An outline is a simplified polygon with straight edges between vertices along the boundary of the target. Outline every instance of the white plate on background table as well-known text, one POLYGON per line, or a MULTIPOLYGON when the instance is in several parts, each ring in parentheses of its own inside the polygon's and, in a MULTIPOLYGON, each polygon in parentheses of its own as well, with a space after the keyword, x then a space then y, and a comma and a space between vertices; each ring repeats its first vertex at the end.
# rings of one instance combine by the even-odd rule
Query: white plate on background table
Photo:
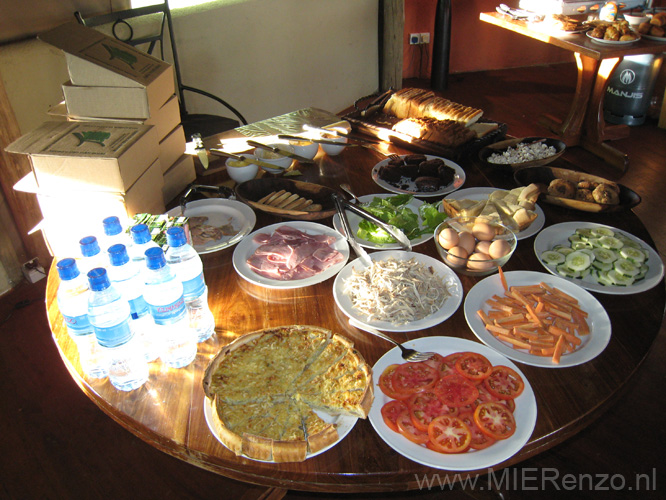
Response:
MULTIPOLYGON (((388 164, 391 159, 386 159, 376 164, 372 170, 372 178, 376 184, 390 192, 401 194, 411 194, 420 197, 435 197, 444 195, 460 188, 464 183, 466 179, 466 175, 463 169, 459 165, 452 161, 441 157, 429 155, 425 155, 427 160, 439 159, 455 170, 454 180, 449 185, 441 187, 435 191, 418 191, 415 187, 410 190, 397 187, 387 182, 379 177, 379 169, 383 166, 388 164)), ((409 155, 399 155, 403 159, 409 155)))
POLYGON ((636 33, 637 38, 633 40, 623 41, 619 41, 601 39, 591 36, 589 30, 586 34, 587 37, 594 42, 602 44, 618 46, 624 46, 632 44, 640 40, 642 35, 636 33))
POLYGON ((239 231, 234 235, 225 236, 218 240, 212 241, 202 245, 194 245, 195 250, 200 254, 215 252, 232 246, 237 243, 253 229, 256 222, 256 216, 251 207, 244 203, 238 201, 218 198, 213 198, 192 201, 187 203, 184 213, 181 213, 181 206, 168 210, 167 215, 174 217, 183 215, 189 217, 209 217, 205 224, 219 227, 229 224, 239 231))
POLYGON ((591 228, 600 227, 609 229, 616 233, 620 233, 640 244, 649 254, 646 264, 650 267, 644 278, 628 286, 603 285, 585 279, 575 278, 563 278, 579 286, 591 291, 607 294, 624 295, 639 293, 649 290, 661 282, 664 275, 664 265, 658 253, 649 245, 640 239, 626 232, 606 225, 577 221, 556 224, 548 227, 539 233, 534 242, 534 250, 542 265, 552 274, 559 276, 555 266, 546 264, 540 259, 540 255, 546 250, 550 250, 557 244, 569 245, 568 237, 572 235, 578 228, 591 228))
POLYGON ((516 407, 514 414, 516 422, 516 431, 509 439, 498 441, 484 450, 473 450, 458 454, 446 454, 433 451, 410 441, 400 434, 393 431, 384 423, 381 413, 382 406, 392 400, 378 388, 379 377, 389 365, 404 362, 399 349, 395 347, 382 356, 373 366, 373 382, 377 388, 375 392, 375 398, 369 413, 369 420, 378 434, 389 446, 402 455, 418 463, 434 468, 459 471, 484 469, 491 467, 508 459, 519 451, 528 441, 534 429, 537 415, 537 407, 534 392, 528 380, 516 365, 501 354, 482 344, 468 340, 454 337, 440 337, 435 336, 420 338, 403 343, 404 346, 422 351, 435 352, 443 356, 457 352, 470 351, 482 354, 494 365, 503 365, 511 368, 522 376, 525 386, 523 392, 515 399, 516 407))
POLYGON ((232 260, 234 267, 240 276, 249 282, 267 288, 273 288, 288 289, 305 287, 322 282, 336 275, 345 265, 349 257, 349 248, 346 238, 332 228, 318 223, 307 221, 291 221, 274 224, 260 229, 245 237, 237 246, 234 251, 232 260), (255 273, 247 264, 247 260, 256 250, 261 245, 253 240, 258 233, 272 234, 280 226, 289 226, 309 234, 323 234, 335 237, 335 241, 331 246, 343 255, 342 261, 309 278, 285 281, 268 278, 255 273))
MULTIPOLYGON (((459 190, 447 196, 447 198, 459 200, 465 199, 474 200, 482 200, 487 199, 492 192, 502 190, 502 189, 491 187, 473 187, 459 190)), ((543 227, 545 223, 545 215, 543 211, 536 203, 534 211, 537 215, 537 218, 528 227, 521 231, 515 233, 518 240, 524 239, 532 236, 538 233, 543 227)))
POLYGON ((641 36, 652 41, 658 41, 656 42, 666 43, 666 37, 664 36, 660 37, 652 35, 646 34, 642 34, 641 36))
POLYGON ((410 332, 425 329, 440 324, 454 314, 462 302, 463 292, 462 284, 454 271, 439 260, 420 253, 390 250, 370 253, 370 258, 374 261, 386 260, 392 257, 398 260, 409 260, 414 258, 419 262, 432 267, 446 285, 450 295, 439 310, 425 318, 402 325, 397 325, 387 321, 368 321, 367 317, 359 312, 353 307, 351 299, 344 291, 344 283, 351 275, 353 270, 360 271, 365 267, 359 258, 347 264, 336 276, 333 286, 333 294, 337 305, 346 316, 354 320, 362 326, 390 332, 410 332))
MULTIPOLYGON (((338 435, 338 439, 333 443, 314 453, 307 452, 306 459, 314 457, 332 448, 345 438, 348 433, 352 430, 358 419, 355 417, 340 415, 331 415, 321 411, 316 411, 318 416, 328 423, 335 424, 338 435)), ((212 404, 208 398, 204 396, 204 413, 205 419, 211 433, 226 447, 216 432, 216 428, 214 423, 213 410, 212 404)), ((277 463, 271 460, 267 461, 249 457, 243 454, 242 456, 247 459, 260 462, 273 463, 277 463)))
MULTIPOLYGON (((356 237, 357 242, 364 247, 372 249, 380 249, 384 250, 393 249, 400 249, 403 247, 398 243, 387 243, 385 244, 375 243, 356 237)), ((423 222, 419 214, 419 207, 425 203, 415 197, 405 206, 417 215, 419 215, 420 227, 423 228, 423 222)), ((355 213, 348 212, 347 215, 351 228, 355 237, 358 230, 359 222, 364 219, 355 213)), ((381 193, 377 194, 360 196, 359 199, 362 203, 371 203, 375 197, 382 198, 389 198, 397 195, 395 194, 381 193)), ((434 237, 434 229, 433 232, 424 234, 418 238, 411 240, 412 247, 418 245, 430 240, 434 237)), ((339 232, 344 235, 344 230, 339 216, 336 212, 333 216, 332 220, 334 228, 339 232)))
POLYGON ((533 271, 507 271, 505 275, 508 286, 534 285, 543 282, 559 289, 577 299, 582 309, 588 313, 587 321, 590 328, 590 334, 581 337, 582 345, 576 351, 562 355, 559 364, 553 363, 551 357, 537 356, 518 349, 498 339, 486 330, 483 322, 476 313, 480 309, 487 312, 490 308, 485 302, 494 295, 504 295, 504 290, 498 274, 490 276, 477 283, 467 294, 464 305, 464 312, 467 323, 478 339, 491 348, 511 359, 529 365, 550 368, 563 368, 582 364, 593 359, 603 352, 611 338, 611 323, 607 313, 597 299, 588 292, 561 277, 533 271))

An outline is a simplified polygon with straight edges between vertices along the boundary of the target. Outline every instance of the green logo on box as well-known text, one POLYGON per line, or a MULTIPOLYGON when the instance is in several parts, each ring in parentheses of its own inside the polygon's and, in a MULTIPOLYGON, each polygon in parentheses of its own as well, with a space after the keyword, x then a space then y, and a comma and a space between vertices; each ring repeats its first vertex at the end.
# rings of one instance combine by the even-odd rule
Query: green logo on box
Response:
POLYGON ((108 132, 100 131, 88 131, 86 132, 73 132, 73 134, 79 141, 77 148, 86 142, 91 142, 97 144, 101 146, 105 146, 104 141, 108 139, 112 135, 108 132))

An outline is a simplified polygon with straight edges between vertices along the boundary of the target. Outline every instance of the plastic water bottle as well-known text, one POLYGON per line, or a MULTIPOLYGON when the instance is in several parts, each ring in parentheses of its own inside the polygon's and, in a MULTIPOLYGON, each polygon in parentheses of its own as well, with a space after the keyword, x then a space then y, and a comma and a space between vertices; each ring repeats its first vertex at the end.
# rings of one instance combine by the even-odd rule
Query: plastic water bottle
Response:
POLYGON ((153 361, 158 358, 160 350, 155 324, 143 296, 144 283, 140 275, 141 270, 137 263, 130 260, 126 247, 122 244, 115 244, 108 248, 110 266, 107 270, 112 284, 130 304, 130 324, 135 335, 139 337, 143 346, 145 358, 149 362, 153 361))
POLYGON ((86 236, 79 241, 82 258, 80 264, 81 271, 84 276, 92 269, 99 267, 106 267, 108 264, 108 260, 105 255, 101 252, 98 240, 95 236, 86 236))
POLYGON ((116 216, 110 216, 103 219, 102 223, 105 236, 103 246, 104 249, 108 251, 109 247, 115 244, 123 244, 128 248, 132 245, 132 241, 128 234, 124 231, 120 219, 116 216))
POLYGON ((166 232, 168 247, 165 256, 166 260, 173 270, 178 278, 183 283, 185 301, 188 313, 190 327, 196 332, 198 342, 202 342, 211 337, 215 328, 215 319, 208 304, 208 289, 205 282, 203 271, 203 265, 200 257, 196 251, 187 241, 185 233, 182 227, 170 227, 166 232))
POLYGON ((183 293, 183 285, 166 262, 164 252, 160 247, 148 249, 145 254, 146 258, 146 270, 143 275, 145 280, 144 297, 149 306, 150 312, 158 328, 162 348, 161 359, 168 367, 180 368, 188 365, 196 358, 197 345, 195 332, 189 326, 189 321, 183 293))
POLYGON ((57 263, 57 268, 61 281, 57 294, 57 302, 69 334, 76 344, 78 350, 80 363, 84 374, 89 377, 102 379, 108 377, 108 361, 102 348, 98 343, 88 316, 88 309, 89 289, 88 282, 84 275, 80 274, 76 261, 72 258, 64 258, 57 263))
POLYGON ((88 273, 88 279, 91 291, 88 304, 88 315, 98 341, 109 358, 109 380, 118 390, 131 391, 141 386, 147 381, 149 374, 148 364, 145 359, 142 346, 130 327, 130 305, 111 284, 106 269, 102 268, 95 268, 88 273))
POLYGON ((138 224, 129 229, 132 237, 132 245, 128 250, 130 253, 131 260, 143 263, 145 259, 145 253, 148 248, 160 247, 152 239, 148 226, 145 224, 138 224))

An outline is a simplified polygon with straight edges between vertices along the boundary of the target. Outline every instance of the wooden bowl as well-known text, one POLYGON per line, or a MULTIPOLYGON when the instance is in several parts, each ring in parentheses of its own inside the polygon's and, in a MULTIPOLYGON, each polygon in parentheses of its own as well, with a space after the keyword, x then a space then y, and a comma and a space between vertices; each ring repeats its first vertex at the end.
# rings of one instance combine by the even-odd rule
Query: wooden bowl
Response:
POLYGON ((491 144, 485 147, 479 151, 479 158, 483 164, 489 167, 512 171, 518 169, 545 165, 550 163, 562 155, 566 149, 565 143, 557 139, 540 137, 528 137, 524 138, 517 138, 509 139, 491 144), (516 163, 505 164, 488 162, 488 159, 492 154, 506 151, 510 147, 515 147, 519 144, 523 143, 527 144, 538 141, 548 146, 553 146, 556 150, 555 154, 546 158, 516 163))
POLYGON ((331 217, 336 211, 335 205, 332 196, 336 191, 328 187, 316 184, 277 177, 263 178, 250 180, 237 185, 235 189, 237 197, 254 208, 274 215, 297 220, 316 220, 331 217), (297 210, 290 210, 269 206, 258 201, 270 194, 282 190, 295 194, 310 200, 315 204, 321 205, 322 209, 317 211, 297 210))
POLYGON ((545 166, 517 170, 514 174, 515 181, 520 185, 526 185, 532 183, 543 185, 543 192, 539 199, 551 204, 588 212, 613 212, 631 209, 641 203, 641 197, 635 192, 627 187, 600 177, 572 170, 545 166), (584 180, 599 183, 605 183, 616 184, 619 188, 619 203, 615 205, 602 204, 552 196, 547 194, 546 189, 553 179, 567 180, 577 183, 584 180))

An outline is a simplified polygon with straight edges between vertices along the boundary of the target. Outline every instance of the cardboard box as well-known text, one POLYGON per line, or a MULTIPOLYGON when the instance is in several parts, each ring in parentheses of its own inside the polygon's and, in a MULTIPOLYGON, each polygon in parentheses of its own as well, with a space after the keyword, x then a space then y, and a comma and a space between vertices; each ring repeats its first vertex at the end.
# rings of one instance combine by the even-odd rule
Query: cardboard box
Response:
MULTIPOLYGON (((111 120, 126 123, 150 125, 155 126, 158 141, 162 140, 180 124, 180 110, 178 98, 175 94, 149 119, 131 119, 126 117, 118 118, 111 120)), ((63 121, 109 121, 109 117, 99 117, 77 116, 69 114, 65 102, 63 101, 53 106, 47 112, 51 119, 63 121)))
POLYGON ((76 86, 67 81, 62 87, 68 114, 76 116, 87 116, 103 118, 112 118, 149 119, 157 114, 164 101, 152 91, 153 87, 139 88, 133 87, 76 86))
POLYGON ((136 88, 151 88, 150 92, 154 95, 154 101, 163 104, 175 93, 175 79, 173 69, 171 65, 121 41, 73 21, 62 25, 38 36, 39 39, 64 51, 71 82, 76 86, 90 86, 136 88))
POLYGON ((167 170, 163 176, 164 180, 163 195, 165 205, 167 205, 173 200, 191 183, 195 181, 196 177, 196 171, 193 157, 188 154, 184 154, 172 165, 167 170))
POLYGON ((92 191, 125 193, 153 163, 159 156, 159 145, 154 128, 150 126, 112 122, 67 122, 49 121, 10 144, 5 149, 9 152, 29 155, 38 185, 43 190, 51 192, 64 191, 92 191))
POLYGON ((186 141, 182 125, 179 125, 164 138, 159 144, 159 158, 162 164, 162 172, 164 173, 184 154, 186 147, 186 141))
POLYGON ((34 174, 30 173, 23 178, 14 186, 15 190, 35 194, 43 215, 43 219, 35 230, 40 228, 51 253, 58 258, 80 256, 79 240, 85 236, 94 235, 99 239, 103 236, 102 219, 115 214, 127 226, 131 216, 137 213, 147 213, 160 214, 165 212, 162 191, 163 180, 159 160, 155 161, 145 173, 124 193, 103 193, 94 191, 69 193, 44 191, 38 187, 34 174))

